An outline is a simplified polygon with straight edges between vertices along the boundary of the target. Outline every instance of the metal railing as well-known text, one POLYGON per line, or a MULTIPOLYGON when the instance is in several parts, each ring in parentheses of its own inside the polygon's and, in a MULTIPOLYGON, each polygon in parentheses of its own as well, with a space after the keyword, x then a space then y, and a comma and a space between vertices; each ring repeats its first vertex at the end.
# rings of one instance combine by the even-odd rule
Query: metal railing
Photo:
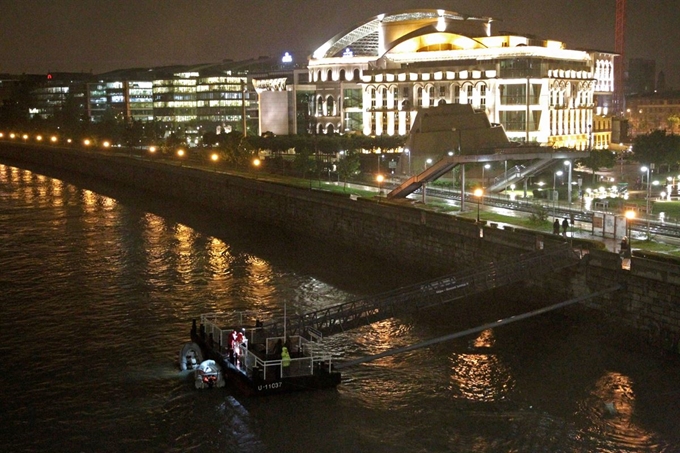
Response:
MULTIPOLYGON (((396 316, 435 306, 541 275, 574 265, 578 262, 578 257, 567 243, 562 246, 521 255, 515 259, 492 263, 469 270, 456 273, 429 281, 373 296, 351 301, 300 315, 287 316, 285 330, 290 335, 297 334, 311 327, 327 335, 396 316)), ((284 330, 283 322, 275 322, 263 326, 270 335, 281 334, 284 330)))

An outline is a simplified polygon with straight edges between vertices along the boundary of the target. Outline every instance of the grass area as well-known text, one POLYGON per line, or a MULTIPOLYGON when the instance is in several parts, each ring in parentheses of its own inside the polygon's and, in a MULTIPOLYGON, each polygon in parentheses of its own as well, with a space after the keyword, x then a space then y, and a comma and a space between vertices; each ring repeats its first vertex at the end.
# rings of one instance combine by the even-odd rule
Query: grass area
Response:
POLYGON ((663 213, 666 219, 680 219, 680 201, 655 201, 653 204, 652 213, 656 215, 663 213))
POLYGON ((668 244, 655 241, 652 237, 652 240, 631 240, 631 247, 634 251, 635 249, 641 250, 679 257, 680 257, 680 249, 677 245, 668 244))
MULTIPOLYGON (((428 200, 427 204, 433 211, 444 213, 448 213, 459 212, 460 208, 450 203, 447 203, 443 201, 428 200)), ((469 217, 476 218, 476 214, 471 216, 466 216, 469 217)), ((461 213, 461 217, 465 217, 465 215, 461 213)))

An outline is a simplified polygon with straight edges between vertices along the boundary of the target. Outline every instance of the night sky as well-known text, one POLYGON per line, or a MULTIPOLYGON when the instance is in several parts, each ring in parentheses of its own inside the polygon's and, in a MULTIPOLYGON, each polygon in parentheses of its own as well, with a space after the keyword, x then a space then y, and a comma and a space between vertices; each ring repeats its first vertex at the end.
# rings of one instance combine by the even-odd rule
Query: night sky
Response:
MULTIPOLYGON (((460 0, 456 1, 426 0, 85 0, 0 0, 0 73, 101 72, 122 68, 219 62, 225 59, 239 60, 263 55, 278 56, 287 51, 304 58, 331 37, 378 14, 408 9, 439 8, 475 16, 489 16, 500 21, 492 25, 493 32, 508 31, 564 41, 569 48, 584 48, 611 51, 615 49, 615 0, 460 0)), ((667 85, 680 89, 680 3, 676 0, 627 0, 626 57, 656 59, 657 69, 665 72, 667 85)))

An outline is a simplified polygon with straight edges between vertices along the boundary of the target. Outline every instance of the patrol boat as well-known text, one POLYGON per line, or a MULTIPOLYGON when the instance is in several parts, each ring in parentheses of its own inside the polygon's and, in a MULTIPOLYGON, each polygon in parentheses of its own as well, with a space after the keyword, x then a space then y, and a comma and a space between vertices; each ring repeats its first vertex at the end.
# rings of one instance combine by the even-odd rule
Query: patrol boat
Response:
POLYGON ((201 315, 199 327, 195 318, 192 323, 191 334, 192 342, 185 345, 181 350, 198 351, 203 359, 213 360, 221 367, 225 380, 233 385, 247 395, 268 395, 296 391, 335 388, 341 381, 341 373, 335 370, 332 361, 332 355, 323 348, 320 343, 321 336, 311 329, 305 332, 307 337, 301 335, 285 336, 270 335, 259 320, 249 319, 245 313, 214 313, 201 315))

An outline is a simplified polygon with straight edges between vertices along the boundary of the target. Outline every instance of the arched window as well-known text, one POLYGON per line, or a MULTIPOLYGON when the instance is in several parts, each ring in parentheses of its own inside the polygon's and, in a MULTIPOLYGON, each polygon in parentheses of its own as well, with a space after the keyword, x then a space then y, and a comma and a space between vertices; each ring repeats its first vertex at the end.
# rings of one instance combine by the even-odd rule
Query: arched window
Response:
POLYGON ((334 108, 335 108, 333 96, 328 96, 326 99, 326 116, 333 116, 334 114, 334 108))
POLYGON ((481 108, 485 108, 486 107, 487 93, 487 86, 485 83, 481 83, 479 86, 480 100, 480 104, 481 108))
POLYGON ((334 134, 334 129, 335 131, 333 124, 328 124, 327 128, 326 129, 326 134, 330 135, 334 134))
POLYGON ((430 106, 434 106, 436 103, 435 87, 434 86, 430 86, 428 90, 429 100, 429 102, 430 106))
POLYGON ((323 115, 323 98, 322 96, 318 96, 317 99, 317 110, 316 108, 317 115, 323 115))
POLYGON ((319 135, 323 134, 324 132, 324 126, 322 124, 318 124, 317 133, 319 135))
POLYGON ((355 69, 353 72, 353 80, 355 81, 359 81, 360 79, 360 71, 359 69, 355 69))
POLYGON ((327 76, 326 81, 331 81, 333 80, 332 75, 332 70, 329 69, 327 72, 327 76))
POLYGON ((422 107, 423 105, 423 89, 422 87, 418 87, 417 90, 417 105, 418 107, 422 107))
POLYGON ((346 77, 346 73, 345 69, 341 69, 339 75, 339 80, 344 81, 342 80, 347 80, 346 77))

